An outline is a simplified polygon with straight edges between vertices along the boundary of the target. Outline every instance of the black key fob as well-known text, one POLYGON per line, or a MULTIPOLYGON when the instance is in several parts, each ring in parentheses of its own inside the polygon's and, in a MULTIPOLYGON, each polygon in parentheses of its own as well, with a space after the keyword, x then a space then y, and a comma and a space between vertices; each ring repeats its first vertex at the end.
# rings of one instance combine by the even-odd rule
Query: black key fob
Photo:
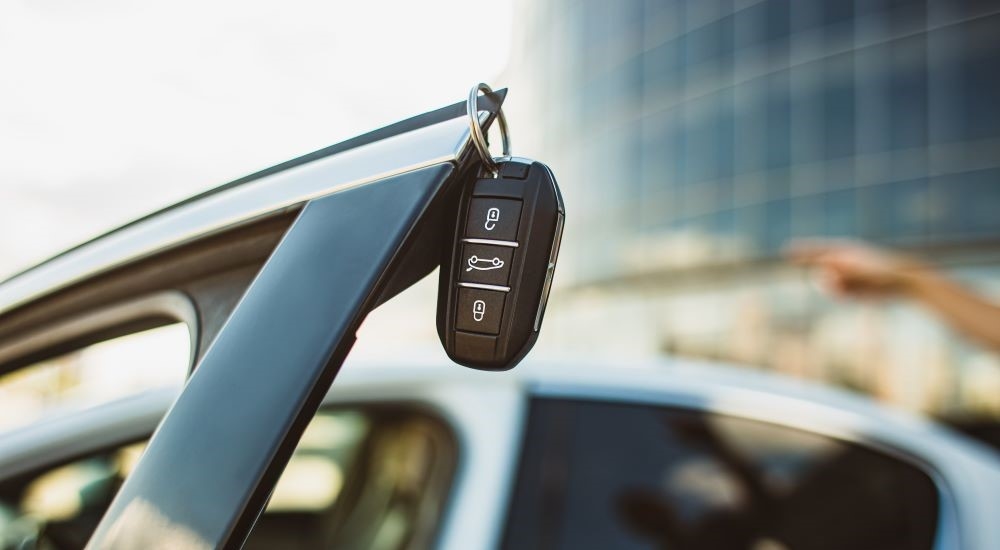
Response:
POLYGON ((437 325, 440 338, 450 358, 461 365, 482 370, 506 370, 515 366, 532 348, 538 336, 556 264, 565 214, 561 193, 550 169, 542 163, 523 159, 513 159, 500 164, 497 178, 481 178, 463 192, 451 248, 445 256, 440 273, 437 325))

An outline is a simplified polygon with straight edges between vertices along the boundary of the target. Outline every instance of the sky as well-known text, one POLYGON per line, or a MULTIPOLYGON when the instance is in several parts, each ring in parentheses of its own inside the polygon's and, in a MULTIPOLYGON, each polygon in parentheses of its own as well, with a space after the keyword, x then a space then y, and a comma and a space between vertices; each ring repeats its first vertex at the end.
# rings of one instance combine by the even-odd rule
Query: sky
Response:
POLYGON ((463 0, 331 2, 295 0, 278 2, 178 0, 140 3, 121 0, 0 0, 0 279, 136 217, 244 175, 409 116, 464 99, 471 85, 483 80, 495 85, 509 57, 511 18, 509 1, 469 2, 463 0))

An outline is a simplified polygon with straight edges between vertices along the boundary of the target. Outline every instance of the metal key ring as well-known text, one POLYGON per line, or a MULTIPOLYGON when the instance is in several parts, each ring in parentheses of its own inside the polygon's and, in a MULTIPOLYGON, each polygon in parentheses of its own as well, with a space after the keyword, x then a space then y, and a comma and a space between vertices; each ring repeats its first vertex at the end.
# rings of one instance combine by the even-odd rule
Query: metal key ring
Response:
MULTIPOLYGON (((469 119, 472 141, 485 165, 490 172, 495 174, 498 170, 499 166, 490 153, 487 141, 478 117, 478 96, 480 89, 488 94, 493 92, 490 86, 481 82, 470 90, 467 102, 467 112, 469 119)), ((497 119, 499 123, 502 141, 502 152, 504 157, 510 157, 510 142, 507 123, 501 107, 497 109, 497 119)))

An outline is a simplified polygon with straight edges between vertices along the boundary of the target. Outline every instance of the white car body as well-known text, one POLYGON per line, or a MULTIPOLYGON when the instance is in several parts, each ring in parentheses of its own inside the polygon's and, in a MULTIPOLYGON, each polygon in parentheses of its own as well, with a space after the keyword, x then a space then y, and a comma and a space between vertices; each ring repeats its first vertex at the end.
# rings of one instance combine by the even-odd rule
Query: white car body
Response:
MULTIPOLYGON (((528 402, 534 398, 562 398, 665 406, 749 419, 815 433, 874 449, 915 465, 932 476, 938 488, 941 505, 935 548, 993 549, 1000 535, 994 512, 1000 507, 1000 461, 995 452, 928 420, 886 408, 862 397, 808 383, 743 369, 682 360, 615 365, 577 360, 528 361, 516 371, 503 375, 459 369, 449 365, 406 362, 395 365, 349 360, 324 405, 398 403, 418 404, 435 411, 452 427, 459 441, 458 466, 439 532, 437 547, 450 550, 497 547, 500 542, 523 441, 528 402)), ((6 477, 112 441, 148 435, 172 402, 176 390, 151 392, 83 411, 67 413, 0 437, 0 477, 6 477)))

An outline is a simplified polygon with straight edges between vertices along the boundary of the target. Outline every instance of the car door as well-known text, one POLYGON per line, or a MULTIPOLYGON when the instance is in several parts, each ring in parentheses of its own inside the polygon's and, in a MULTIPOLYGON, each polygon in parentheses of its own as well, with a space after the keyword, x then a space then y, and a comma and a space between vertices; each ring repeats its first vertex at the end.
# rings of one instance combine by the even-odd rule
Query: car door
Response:
MULTIPOLYGON (((351 347, 353 335, 366 313, 436 268, 441 237, 454 226, 456 190, 479 169, 471 143, 464 102, 404 121, 244 178, 154 214, 65 253, 0 285, 0 372, 13 372, 37 361, 104 339, 180 320, 192 329, 191 374, 109 507, 90 542, 94 548, 183 543, 184 547, 241 547, 276 489, 276 483, 351 347)), ((478 117, 485 126, 491 123, 505 94, 501 91, 480 97, 478 117)))
MULTIPOLYGON (((386 401, 323 406, 310 422, 277 483, 266 507, 244 548, 338 548, 425 549, 437 542, 459 458, 457 441, 452 426, 428 408, 411 403, 386 401)), ((0 437, 0 549, 42 548, 61 550, 84 548, 117 492, 134 469, 146 447, 151 431, 177 393, 172 390, 159 390, 135 395, 27 426, 28 437, 0 437)))

